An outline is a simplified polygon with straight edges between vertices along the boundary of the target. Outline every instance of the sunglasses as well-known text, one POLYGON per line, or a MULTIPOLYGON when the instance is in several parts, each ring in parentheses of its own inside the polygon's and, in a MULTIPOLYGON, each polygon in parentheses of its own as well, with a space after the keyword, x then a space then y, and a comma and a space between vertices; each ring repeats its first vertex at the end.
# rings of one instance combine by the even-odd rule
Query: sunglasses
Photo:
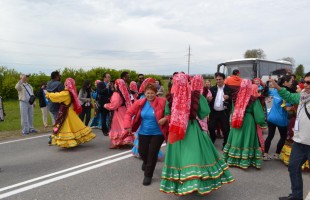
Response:
POLYGON ((308 85, 310 85, 310 81, 305 81, 304 83, 308 85))

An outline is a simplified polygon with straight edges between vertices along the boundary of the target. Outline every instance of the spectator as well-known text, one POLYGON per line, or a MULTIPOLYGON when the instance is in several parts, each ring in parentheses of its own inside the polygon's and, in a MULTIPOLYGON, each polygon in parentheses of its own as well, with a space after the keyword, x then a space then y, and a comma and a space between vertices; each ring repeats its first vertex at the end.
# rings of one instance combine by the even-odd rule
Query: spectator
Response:
MULTIPOLYGON (((279 155, 285 143, 286 137, 287 139, 288 119, 288 115, 287 111, 292 109, 292 105, 288 104, 284 101, 282 99, 277 90, 270 90, 269 95, 273 97, 273 100, 271 109, 267 117, 268 129, 268 135, 265 142, 265 151, 263 159, 267 161, 273 159, 271 158, 278 159, 279 159, 279 155), (278 129, 280 134, 280 138, 277 145, 276 153, 271 157, 268 153, 270 148, 271 142, 274 137, 276 129, 277 127, 278 129)), ((293 80, 291 75, 284 75, 279 81, 279 85, 286 88, 290 88, 293 80)))
POLYGON ((137 84, 138 90, 139 92, 140 87, 144 80, 144 74, 139 74, 138 76, 138 80, 139 79, 137 84))
POLYGON ((82 111, 79 115, 80 118, 82 122, 84 122, 87 127, 88 125, 90 120, 91 110, 91 105, 92 101, 91 94, 91 83, 89 80, 85 80, 82 88, 80 89, 78 97, 81 105, 82 105, 82 111), (85 115, 86 116, 85 123, 84 121, 85 115))
POLYGON ((50 114, 52 121, 52 125, 56 124, 52 113, 48 111, 47 106, 49 102, 46 98, 45 95, 44 90, 46 90, 46 82, 42 82, 39 91, 38 91, 36 96, 37 96, 39 101, 39 105, 41 109, 42 113, 42 117, 44 126, 46 129, 48 126, 48 122, 47 113, 51 113, 50 114))
POLYGON ((104 73, 102 77, 103 79, 97 86, 98 97, 98 101, 99 107, 98 111, 101 115, 102 127, 102 131, 103 135, 108 136, 109 128, 108 130, 107 121, 107 117, 109 113, 109 112, 105 107, 104 109, 104 104, 109 103, 110 103, 110 99, 112 95, 113 91, 112 86, 110 82, 111 80, 111 78, 110 74, 106 73, 104 73))
POLYGON ((20 79, 14 88, 18 91, 18 95, 20 106, 21 119, 22 133, 23 135, 27 135, 30 133, 34 133, 38 132, 34 129, 33 123, 33 119, 34 109, 36 103, 35 102, 31 105, 29 101, 31 95, 34 95, 32 86, 28 83, 28 79, 29 75, 21 74, 20 79))
POLYGON ((155 82, 157 89, 157 96, 162 97, 164 96, 164 87, 162 85, 160 80, 156 80, 155 82))
POLYGON ((126 85, 130 83, 130 76, 128 72, 125 71, 121 73, 120 78, 124 80, 126 84, 126 85))

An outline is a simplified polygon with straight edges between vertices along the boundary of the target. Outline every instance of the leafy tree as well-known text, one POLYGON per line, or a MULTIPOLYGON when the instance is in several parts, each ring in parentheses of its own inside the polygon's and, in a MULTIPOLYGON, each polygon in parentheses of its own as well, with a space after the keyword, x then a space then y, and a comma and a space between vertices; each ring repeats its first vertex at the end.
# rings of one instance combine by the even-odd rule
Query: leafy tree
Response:
POLYGON ((304 67, 301 63, 300 66, 299 64, 295 71, 296 79, 299 80, 304 76, 304 67))
POLYGON ((292 65, 294 68, 295 64, 295 59, 291 57, 283 57, 281 60, 287 61, 293 64, 292 65))
POLYGON ((266 57, 266 55, 262 49, 250 49, 252 50, 247 50, 244 54, 244 58, 256 58, 265 59, 266 57))

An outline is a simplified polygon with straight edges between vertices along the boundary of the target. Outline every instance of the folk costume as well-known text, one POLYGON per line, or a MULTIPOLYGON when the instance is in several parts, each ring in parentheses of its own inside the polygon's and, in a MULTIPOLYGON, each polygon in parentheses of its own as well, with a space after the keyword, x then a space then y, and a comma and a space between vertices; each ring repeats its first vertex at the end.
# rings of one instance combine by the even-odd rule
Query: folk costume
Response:
MULTIPOLYGON (((204 81, 202 76, 200 75, 195 75, 191 80, 191 90, 193 91, 198 90, 196 91, 200 91, 200 94, 203 94, 204 85, 204 81)), ((197 117, 197 119, 202 129, 207 132, 208 130, 208 115, 206 118, 201 120, 197 117)), ((208 94, 211 95, 211 92, 208 92, 208 94)))
POLYGON ((78 115, 82 110, 82 108, 79 102, 74 79, 68 77, 65 82, 65 90, 60 92, 52 93, 46 93, 46 97, 53 102, 60 103, 60 107, 57 115, 56 122, 53 129, 52 140, 52 145, 56 145, 60 147, 67 148, 75 147, 83 143, 88 142, 95 138, 96 136, 89 127, 85 126, 85 125, 80 119, 78 115))
POLYGON ((229 166, 236 166, 242 168, 248 168, 249 166, 253 166, 257 168, 260 168, 262 164, 262 151, 260 147, 259 140, 257 132, 256 124, 265 129, 266 125, 263 109, 260 103, 253 95, 252 85, 250 80, 242 80, 239 92, 237 96, 233 114, 232 117, 231 127, 227 143, 224 148, 223 158, 227 162, 229 166))
MULTIPOLYGON (((139 130, 139 128, 134 134, 134 141, 133 145, 134 145, 132 149, 132 154, 136 157, 140 158, 139 151, 138 153, 139 145, 139 133, 138 135, 139 130)), ((152 78, 146 78, 142 83, 139 89, 139 99, 145 98, 144 94, 145 86, 149 83, 155 83, 155 80, 152 78)), ((164 154, 160 149, 158 155, 158 160, 161 161, 164 159, 164 154)))
POLYGON ((228 165, 221 159, 219 154, 208 135, 201 129, 196 118, 204 119, 210 112, 208 104, 206 100, 200 93, 200 91, 191 91, 188 82, 187 75, 180 73, 174 76, 174 92, 172 101, 166 104, 165 114, 170 117, 169 133, 165 160, 165 164, 162 170, 162 179, 160 185, 160 191, 167 193, 172 193, 176 195, 186 195, 195 192, 202 195, 210 193, 213 190, 218 189, 224 184, 234 181, 228 169, 228 165))
POLYGON ((132 144, 133 142, 133 135, 127 133, 129 132, 124 129, 124 117, 127 110, 132 104, 128 90, 126 84, 123 79, 117 79, 115 82, 117 89, 113 94, 111 98, 111 103, 104 104, 104 108, 108 110, 114 110, 113 118, 112 119, 111 128, 109 134, 111 144, 110 148, 118 148, 121 146, 128 144, 132 144))

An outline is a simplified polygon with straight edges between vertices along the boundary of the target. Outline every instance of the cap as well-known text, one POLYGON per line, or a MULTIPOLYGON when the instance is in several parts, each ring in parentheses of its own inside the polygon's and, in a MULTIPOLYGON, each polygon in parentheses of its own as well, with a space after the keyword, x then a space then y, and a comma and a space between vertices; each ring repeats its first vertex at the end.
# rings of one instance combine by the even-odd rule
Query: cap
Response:
POLYGON ((26 77, 30 77, 30 74, 21 74, 20 77, 21 78, 25 76, 26 77))

